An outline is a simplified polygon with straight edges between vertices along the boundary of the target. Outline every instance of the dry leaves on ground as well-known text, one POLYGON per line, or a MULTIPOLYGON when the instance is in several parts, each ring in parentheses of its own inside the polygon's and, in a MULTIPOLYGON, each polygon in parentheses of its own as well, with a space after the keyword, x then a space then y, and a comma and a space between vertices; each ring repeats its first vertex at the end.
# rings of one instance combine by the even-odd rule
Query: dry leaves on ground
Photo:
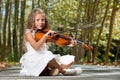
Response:
POLYGON ((3 70, 7 68, 8 67, 15 66, 19 64, 18 62, 0 62, 0 70, 3 70))

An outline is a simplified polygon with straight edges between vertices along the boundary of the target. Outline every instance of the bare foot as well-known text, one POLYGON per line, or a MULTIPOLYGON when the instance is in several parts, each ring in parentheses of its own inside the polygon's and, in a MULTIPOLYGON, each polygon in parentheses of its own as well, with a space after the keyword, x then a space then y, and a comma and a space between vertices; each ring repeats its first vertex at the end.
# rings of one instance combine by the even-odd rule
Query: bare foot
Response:
POLYGON ((61 64, 61 67, 64 69, 68 69, 73 63, 72 61, 70 64, 64 65, 66 64, 61 64))

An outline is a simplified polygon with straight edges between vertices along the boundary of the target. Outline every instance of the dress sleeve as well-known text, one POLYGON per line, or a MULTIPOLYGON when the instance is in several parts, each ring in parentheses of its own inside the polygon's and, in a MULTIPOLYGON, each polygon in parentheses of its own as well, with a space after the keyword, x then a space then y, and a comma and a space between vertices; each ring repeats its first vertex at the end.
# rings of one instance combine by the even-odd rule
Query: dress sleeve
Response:
POLYGON ((30 29, 26 29, 25 32, 25 33, 29 33, 30 31, 30 29))
POLYGON ((32 33, 30 29, 26 29, 25 32, 25 34, 30 32, 34 38, 35 31, 33 29, 32 33))

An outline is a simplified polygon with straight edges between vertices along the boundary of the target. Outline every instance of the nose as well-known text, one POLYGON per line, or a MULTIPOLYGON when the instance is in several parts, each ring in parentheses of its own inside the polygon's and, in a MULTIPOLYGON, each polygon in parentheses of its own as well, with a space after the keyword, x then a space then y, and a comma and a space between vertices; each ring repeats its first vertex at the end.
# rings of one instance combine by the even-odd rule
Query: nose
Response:
POLYGON ((40 19, 40 23, 43 23, 45 21, 42 19, 40 19))
POLYGON ((41 20, 39 20, 40 25, 42 23, 44 22, 41 20))

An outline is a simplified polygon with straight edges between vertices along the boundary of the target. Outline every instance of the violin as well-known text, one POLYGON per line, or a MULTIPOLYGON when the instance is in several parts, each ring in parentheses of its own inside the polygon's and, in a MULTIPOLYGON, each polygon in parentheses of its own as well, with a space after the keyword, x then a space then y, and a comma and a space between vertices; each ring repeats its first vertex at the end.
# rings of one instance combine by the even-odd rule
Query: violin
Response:
MULTIPOLYGON (((71 44, 71 40, 72 40, 70 36, 66 34, 64 34, 54 33, 53 35, 49 36, 46 40, 46 42, 52 42, 59 46, 66 46, 70 44, 71 44)), ((44 34, 48 32, 50 30, 47 28, 43 30, 42 31, 38 29, 35 33, 35 40, 37 41, 41 39, 44 35, 44 34)), ((77 43, 81 44, 83 48, 87 49, 88 51, 92 51, 93 47, 91 46, 86 45, 85 43, 77 40, 76 39, 77 43)))

